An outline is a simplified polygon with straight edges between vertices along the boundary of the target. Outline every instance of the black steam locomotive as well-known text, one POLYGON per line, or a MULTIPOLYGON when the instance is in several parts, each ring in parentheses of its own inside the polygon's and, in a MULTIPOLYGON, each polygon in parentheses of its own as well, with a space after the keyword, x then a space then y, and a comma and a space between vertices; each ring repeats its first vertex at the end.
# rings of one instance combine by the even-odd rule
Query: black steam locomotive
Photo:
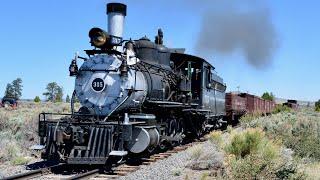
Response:
POLYGON ((221 77, 214 73, 214 67, 204 59, 184 53, 184 49, 174 48, 169 48, 163 45, 163 33, 160 28, 154 42, 145 37, 138 40, 126 40, 122 38, 124 19, 126 15, 126 5, 118 3, 108 3, 107 7, 108 21, 108 32, 98 28, 92 28, 89 33, 90 42, 94 49, 85 51, 88 56, 87 58, 77 56, 72 61, 69 68, 70 76, 75 77, 75 89, 71 100, 72 114, 64 114, 40 113, 39 118, 39 133, 43 158, 61 160, 71 164, 104 164, 112 157, 124 157, 146 153, 161 149, 166 149, 181 143, 187 139, 197 138, 208 130, 221 127, 225 122, 223 118, 225 114, 225 92, 226 86, 221 77), (75 97, 81 102, 81 108, 75 112, 74 107, 75 97), (76 65, 80 58, 83 62, 81 66, 76 65), (54 118, 62 115, 64 117, 54 118))

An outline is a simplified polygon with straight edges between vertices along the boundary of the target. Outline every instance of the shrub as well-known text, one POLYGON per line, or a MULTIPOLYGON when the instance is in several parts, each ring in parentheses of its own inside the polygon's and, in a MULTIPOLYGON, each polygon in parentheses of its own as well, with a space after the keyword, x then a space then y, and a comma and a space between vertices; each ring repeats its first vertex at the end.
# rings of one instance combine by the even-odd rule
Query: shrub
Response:
POLYGON ((209 173, 207 172, 203 172, 205 173, 202 173, 200 180, 204 180, 208 179, 209 173))
POLYGON ((273 115, 274 114, 282 112, 290 112, 292 109, 287 106, 281 105, 283 104, 277 104, 274 109, 273 111, 273 115))
POLYGON ((181 171, 179 169, 175 169, 174 171, 173 169, 173 175, 176 176, 180 176, 181 175, 181 171))
POLYGON ((242 132, 236 133, 232 135, 230 143, 226 145, 225 149, 228 155, 227 158, 228 171, 228 175, 230 179, 275 179, 283 177, 287 177, 289 178, 297 172, 294 168, 291 172, 289 168, 285 168, 288 162, 283 160, 280 155, 280 148, 278 144, 270 140, 266 137, 264 132, 260 129, 256 128, 257 129, 248 129, 242 132))
POLYGON ((21 150, 17 144, 13 142, 8 141, 6 144, 2 144, 1 143, 0 160, 5 161, 9 161, 13 159, 21 154, 21 150))
POLYGON ((217 144, 218 146, 221 145, 222 141, 222 136, 221 138, 222 132, 220 131, 214 131, 210 133, 209 136, 209 140, 213 143, 217 144))
POLYGON ((260 143, 261 144, 264 137, 264 133, 259 129, 250 129, 248 130, 247 130, 242 133, 238 133, 233 136, 231 140, 230 144, 227 145, 225 149, 226 151, 227 152, 236 156, 236 158, 241 158, 245 157, 245 156, 257 151, 259 147, 260 143))
POLYGON ((255 120, 250 123, 250 127, 258 127, 263 129, 270 138, 281 140, 285 146, 293 150, 298 157, 303 158, 309 158, 317 160, 320 160, 320 114, 316 113, 312 110, 305 109, 297 112, 296 111, 284 112, 272 115, 273 116, 260 118, 255 120))
POLYGON ((227 131, 228 133, 232 133, 233 129, 234 128, 230 125, 227 126, 227 131))
MULTIPOLYGON (((19 104, 19 108, 13 111, 9 111, 2 108, 0 108, 0 164, 7 161, 8 163, 15 164, 19 164, 24 162, 22 157, 24 157, 30 154, 29 147, 33 145, 38 143, 37 132, 38 121, 38 117, 39 113, 44 112, 58 112, 69 111, 69 105, 65 103, 58 104, 50 103, 46 103, 22 102, 19 104)), ((77 109, 79 105, 75 103, 77 109)))
POLYGON ((288 147, 294 150, 297 155, 301 157, 305 157, 320 160, 320 121, 312 121, 309 119, 301 117, 301 118, 296 121, 293 126, 290 134, 285 138, 283 138, 284 144, 288 147))
POLYGON ((308 165, 307 165, 305 170, 308 175, 308 178, 311 179, 319 179, 320 175, 320 170, 319 172, 320 166, 320 162, 316 162, 318 163, 312 163, 308 165))
POLYGON ((30 160, 29 158, 26 158, 22 156, 17 156, 19 157, 16 157, 11 160, 11 164, 16 165, 23 165, 27 164, 30 160))
POLYGON ((316 103, 315 101, 315 111, 316 111, 320 112, 320 101, 319 99, 316 103))
POLYGON ((39 96, 37 96, 34 98, 34 102, 38 103, 39 102, 41 101, 39 96))
POLYGON ((240 118, 240 123, 244 125, 246 125, 250 123, 252 121, 259 118, 261 116, 260 114, 262 113, 257 112, 253 112, 255 113, 246 114, 240 118))
POLYGON ((194 147, 191 149, 191 158, 197 160, 198 160, 203 152, 202 146, 199 145, 194 147))

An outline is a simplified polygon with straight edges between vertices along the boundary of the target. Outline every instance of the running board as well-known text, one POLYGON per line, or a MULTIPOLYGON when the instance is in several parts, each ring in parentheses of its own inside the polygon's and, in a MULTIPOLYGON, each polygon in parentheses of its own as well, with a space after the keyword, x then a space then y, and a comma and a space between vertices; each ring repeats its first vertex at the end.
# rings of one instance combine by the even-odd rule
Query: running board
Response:
POLYGON ((109 154, 109 156, 125 156, 129 153, 126 151, 111 151, 109 154))
POLYGON ((39 145, 37 144, 32 146, 28 149, 33 150, 41 150, 45 149, 45 146, 43 145, 39 145))

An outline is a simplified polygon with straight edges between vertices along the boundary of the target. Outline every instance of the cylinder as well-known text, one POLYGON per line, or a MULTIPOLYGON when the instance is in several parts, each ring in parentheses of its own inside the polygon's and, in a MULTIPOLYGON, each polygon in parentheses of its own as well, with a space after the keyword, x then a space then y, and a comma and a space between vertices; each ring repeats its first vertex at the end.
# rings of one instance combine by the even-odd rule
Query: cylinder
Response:
POLYGON ((132 140, 128 142, 127 141, 126 147, 130 152, 135 153, 139 153, 143 152, 149 148, 153 148, 157 146, 159 144, 160 136, 158 130, 154 127, 134 127, 132 131, 132 140))
POLYGON ((122 38, 124 27, 124 21, 126 14, 126 6, 125 4, 117 3, 108 3, 107 6, 108 24, 108 32, 111 36, 111 44, 114 45, 120 45, 122 38))

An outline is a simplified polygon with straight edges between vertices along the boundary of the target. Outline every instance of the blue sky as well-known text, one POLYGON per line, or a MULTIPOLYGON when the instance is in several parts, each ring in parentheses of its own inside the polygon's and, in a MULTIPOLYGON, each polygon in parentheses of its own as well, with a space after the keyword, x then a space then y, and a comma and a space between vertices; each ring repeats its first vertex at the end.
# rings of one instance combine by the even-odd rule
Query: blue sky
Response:
MULTIPOLYGON (((89 29, 95 26, 105 28, 107 27, 107 18, 105 12, 105 4, 109 1, 95 0, 88 1, 72 0, 65 1, 61 0, 51 1, 30 0, 26 1, 5 0, 1 2, 0 21, 0 50, 1 54, 0 89, 0 96, 4 95, 5 85, 20 76, 23 81, 23 98, 32 98, 43 93, 47 83, 54 81, 63 86, 65 94, 71 94, 74 86, 74 78, 68 76, 68 67, 75 52, 79 51, 81 55, 85 56, 82 50, 91 48, 87 36, 89 29)), ((267 1, 279 39, 279 47, 273 57, 272 64, 263 69, 257 69, 248 64, 240 51, 228 54, 211 54, 206 56, 215 67, 218 74, 222 76, 228 87, 227 91, 235 91, 239 85, 240 90, 260 95, 265 91, 271 91, 278 97, 306 100, 315 100, 320 99, 320 86, 318 72, 320 65, 319 44, 320 40, 319 1, 267 1)), ((185 47, 188 53, 202 56, 201 52, 195 51, 195 44, 199 34, 199 28, 201 20, 201 16, 190 8, 181 7, 182 1, 165 1, 159 4, 148 1, 124 1, 128 6, 124 37, 136 39, 146 35, 152 40, 160 26, 163 30, 165 44, 170 47, 185 47)))

